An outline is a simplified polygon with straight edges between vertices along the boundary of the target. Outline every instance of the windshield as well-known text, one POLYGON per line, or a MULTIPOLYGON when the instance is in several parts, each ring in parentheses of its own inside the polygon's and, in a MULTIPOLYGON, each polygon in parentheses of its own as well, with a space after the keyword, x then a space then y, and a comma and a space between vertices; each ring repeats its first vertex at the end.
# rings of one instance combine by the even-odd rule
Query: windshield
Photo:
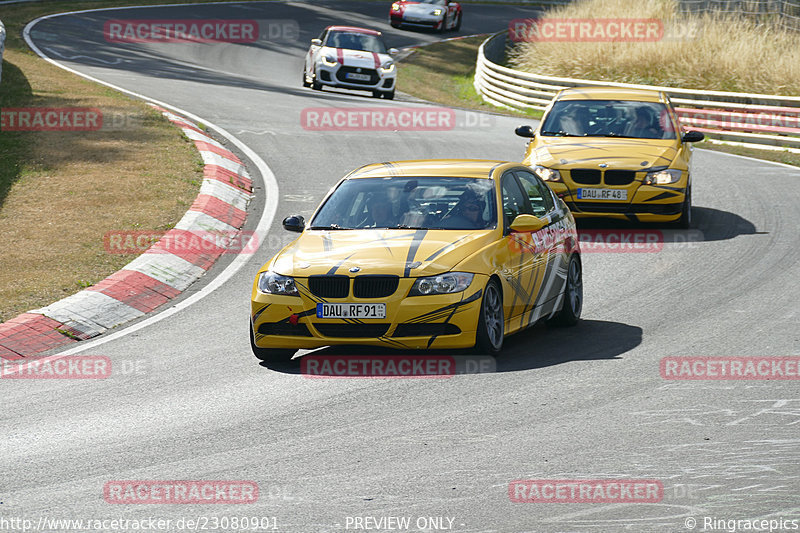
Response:
POLYGON ((582 136, 621 137, 655 139, 676 139, 675 133, 669 113, 665 104, 652 102, 604 100, 567 100, 556 102, 546 116, 541 129, 541 136, 582 136))
POLYGON ((329 197, 310 224, 310 229, 364 229, 368 228, 437 229, 487 229, 496 227, 496 215, 493 180, 485 179, 438 177, 393 178, 362 178, 345 180, 329 197))
POLYGON ((336 31, 331 31, 326 40, 325 46, 353 50, 363 51, 386 54, 386 47, 378 36, 354 32, 336 31))

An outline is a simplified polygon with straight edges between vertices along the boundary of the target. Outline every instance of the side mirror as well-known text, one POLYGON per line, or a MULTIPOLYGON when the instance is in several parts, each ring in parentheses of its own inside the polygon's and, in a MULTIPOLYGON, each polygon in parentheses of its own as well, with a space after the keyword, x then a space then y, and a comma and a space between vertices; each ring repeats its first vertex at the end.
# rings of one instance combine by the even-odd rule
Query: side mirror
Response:
POLYGON ((546 226, 547 222, 533 215, 525 214, 520 214, 514 219, 509 228, 513 232, 534 232, 539 230, 546 226))
POLYGON ((285 230, 300 233, 304 231, 305 225, 304 217, 300 215, 292 215, 285 218, 282 223, 285 230))
POLYGON ((703 141, 705 135, 701 132, 695 131, 687 131, 682 137, 682 142, 689 142, 687 143, 703 141))
POLYGON ((389 48, 388 50, 388 54, 392 56, 397 55, 399 52, 400 51, 396 48, 389 48))
POLYGON ((534 138, 535 134, 532 127, 528 125, 520 125, 515 130, 515 134, 521 137, 530 138, 534 138))
POLYGON ((311 40, 311 44, 313 45, 320 46, 322 45, 322 41, 318 38, 315 38, 311 40))

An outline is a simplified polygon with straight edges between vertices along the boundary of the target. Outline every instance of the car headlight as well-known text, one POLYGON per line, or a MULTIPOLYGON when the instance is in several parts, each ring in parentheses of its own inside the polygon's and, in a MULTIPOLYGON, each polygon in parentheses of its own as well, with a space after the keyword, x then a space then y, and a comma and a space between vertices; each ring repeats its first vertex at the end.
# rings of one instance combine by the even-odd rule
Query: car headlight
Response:
POLYGON ((292 277, 284 276, 271 271, 267 271, 260 274, 258 282, 258 288, 261 292, 278 295, 299 296, 299 293, 292 277))
POLYGON ((532 167, 533 172, 541 179, 544 181, 559 182, 563 181, 558 170, 553 169, 539 165, 535 165, 537 166, 532 167))
POLYGON ((431 14, 435 16, 438 16, 442 15, 443 11, 440 9, 436 9, 432 11, 431 14))
POLYGON ((336 58, 329 54, 322 57, 322 59, 323 63, 328 66, 334 66, 338 64, 336 58))
POLYGON ((391 10, 394 11, 399 11, 400 9, 400 4, 398 3, 393 3, 391 7, 391 10))
POLYGON ((381 71, 387 73, 394 71, 395 67, 395 65, 393 61, 392 60, 388 60, 382 64, 380 68, 381 71))
POLYGON ((678 182, 682 175, 682 171, 678 169, 662 169, 659 170, 648 172, 643 183, 646 185, 660 185, 678 182))
POLYGON ((459 272, 451 272, 442 275, 418 278, 412 287, 409 296, 444 294, 449 294, 464 291, 470 284, 475 274, 459 272))

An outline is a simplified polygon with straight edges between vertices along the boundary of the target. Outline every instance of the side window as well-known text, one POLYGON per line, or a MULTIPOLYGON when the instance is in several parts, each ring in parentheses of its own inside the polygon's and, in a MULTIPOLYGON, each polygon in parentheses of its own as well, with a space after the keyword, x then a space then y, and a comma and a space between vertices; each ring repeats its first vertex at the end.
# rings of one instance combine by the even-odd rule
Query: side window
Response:
POLYGON ((541 218, 555 208, 554 203, 548 187, 544 183, 531 173, 519 170, 515 172, 528 198, 534 215, 541 218))
POLYGON ((502 181, 503 210, 504 218, 504 226, 507 228, 519 214, 532 214, 528 206, 525 196, 513 174, 509 172, 503 176, 502 181))
POLYGON ((327 45, 326 40, 328 32, 328 30, 326 29, 322 31, 319 37, 319 38, 322 42, 323 45, 327 45))

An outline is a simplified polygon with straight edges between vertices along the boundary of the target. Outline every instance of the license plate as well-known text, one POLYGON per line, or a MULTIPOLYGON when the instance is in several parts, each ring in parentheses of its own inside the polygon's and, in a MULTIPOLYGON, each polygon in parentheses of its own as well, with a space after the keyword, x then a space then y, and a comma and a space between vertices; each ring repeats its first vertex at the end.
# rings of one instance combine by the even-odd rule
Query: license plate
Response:
POLYGON ((589 188, 577 188, 577 198, 580 200, 610 200, 627 201, 627 190, 621 189, 611 189, 589 188))
POLYGON ((365 304, 347 303, 318 303, 316 310, 317 318, 341 318, 364 319, 384 319, 386 316, 386 304, 382 303, 365 304))
POLYGON ((365 74, 353 73, 347 73, 346 76, 347 80, 348 79, 363 81, 370 81, 371 78, 370 75, 365 74))

